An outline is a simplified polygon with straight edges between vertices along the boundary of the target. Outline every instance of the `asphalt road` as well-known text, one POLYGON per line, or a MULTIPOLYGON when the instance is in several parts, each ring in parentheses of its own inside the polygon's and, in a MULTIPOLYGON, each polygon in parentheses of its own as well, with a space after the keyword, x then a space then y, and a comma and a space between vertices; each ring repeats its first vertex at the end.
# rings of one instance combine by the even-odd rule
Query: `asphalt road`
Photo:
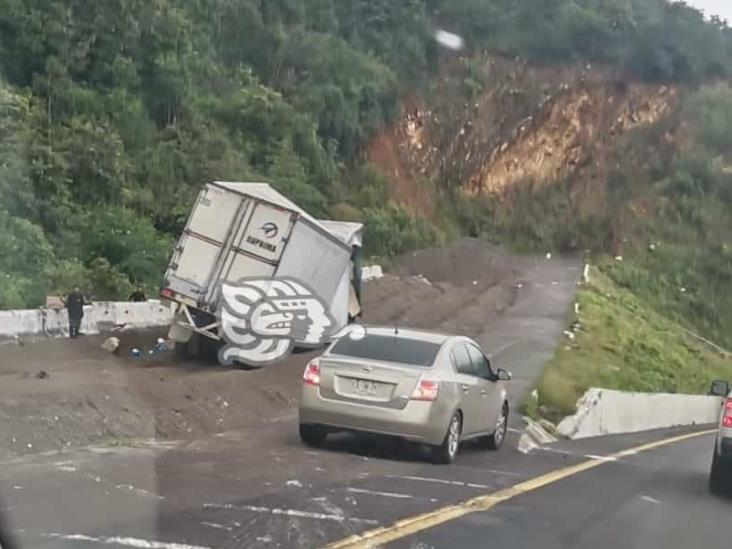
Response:
POLYGON ((536 491, 519 496, 485 513, 477 513, 388 545, 389 548, 485 547, 487 539, 495 547, 561 549, 583 548, 608 549, 688 549, 696 547, 725 549, 732 546, 729 525, 732 502, 729 498, 712 496, 706 488, 714 437, 706 436, 643 453, 604 465, 536 491))
MULTIPOLYGON (((38 456, 0 465, 6 515, 24 547, 55 548, 138 547, 158 549, 304 547, 324 547, 330 542, 476 497, 497 492, 533 478, 649 441, 668 437, 678 432, 661 432, 562 443, 524 455, 515 450, 515 439, 498 454, 465 447, 455 465, 441 468, 424 462, 418 448, 396 449, 385 443, 366 444, 361 448, 350 438, 333 439, 322 451, 305 450, 288 428, 294 425, 273 424, 252 433, 239 433, 173 448, 152 444, 135 448, 99 448, 55 456, 38 456)), ((613 461, 501 503, 488 512, 477 512, 387 545, 396 548, 483 548, 487 539, 495 547, 607 547, 652 548, 730 547, 725 525, 732 503, 708 494, 706 484, 712 439, 707 435, 613 461)))

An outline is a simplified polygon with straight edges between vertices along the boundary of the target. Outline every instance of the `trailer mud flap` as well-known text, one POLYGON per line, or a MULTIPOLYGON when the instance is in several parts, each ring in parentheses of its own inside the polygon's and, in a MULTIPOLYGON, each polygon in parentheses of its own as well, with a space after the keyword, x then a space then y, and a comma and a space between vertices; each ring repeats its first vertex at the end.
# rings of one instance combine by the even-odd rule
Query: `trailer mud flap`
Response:
POLYGON ((187 323, 187 319, 185 313, 179 308, 170 327, 167 338, 178 343, 186 343, 190 340, 192 335, 194 332, 189 328, 180 324, 187 323))
POLYGON ((349 292, 348 313, 350 317, 355 319, 361 314, 362 310, 353 284, 349 284, 349 292))

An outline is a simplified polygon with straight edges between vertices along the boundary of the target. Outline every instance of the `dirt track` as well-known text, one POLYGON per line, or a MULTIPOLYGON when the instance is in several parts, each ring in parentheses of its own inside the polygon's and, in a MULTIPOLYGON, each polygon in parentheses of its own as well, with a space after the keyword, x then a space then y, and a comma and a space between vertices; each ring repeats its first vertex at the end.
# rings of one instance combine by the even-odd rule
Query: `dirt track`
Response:
MULTIPOLYGON (((123 335, 120 356, 112 356, 99 348, 103 336, 84 337, 77 340, 47 340, 19 346, 0 345, 0 460, 20 455, 96 443, 120 444, 131 438, 186 439, 248 427, 293 414, 297 398, 301 372, 309 354, 294 354, 285 361, 257 371, 228 369, 195 361, 183 362, 171 352, 138 359, 129 358, 128 351, 133 346, 150 350, 160 332, 123 335)), ((573 261, 534 259, 509 255, 485 244, 467 240, 446 249, 423 251, 400 258, 391 275, 365 285, 364 299, 365 320, 372 324, 393 324, 446 331, 474 336, 489 350, 508 347, 513 333, 511 315, 522 307, 515 307, 517 297, 529 280, 549 285, 559 269, 576 268, 573 261), (507 334, 493 329, 500 322, 507 334)), ((518 315, 515 322, 517 330, 530 329, 518 315)), ((527 384, 542 365, 539 361, 526 379, 527 384)), ((556 315, 566 308, 566 294, 556 315)), ((533 334, 524 334, 521 339, 529 341, 533 334)))

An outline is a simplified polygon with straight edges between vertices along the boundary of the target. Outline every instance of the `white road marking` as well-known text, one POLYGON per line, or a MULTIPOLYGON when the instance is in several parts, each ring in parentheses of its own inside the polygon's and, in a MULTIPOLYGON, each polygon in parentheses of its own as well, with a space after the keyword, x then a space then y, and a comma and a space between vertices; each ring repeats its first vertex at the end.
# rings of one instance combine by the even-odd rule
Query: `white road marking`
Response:
POLYGON ((312 500, 322 507, 327 513, 337 516, 346 516, 342 508, 330 501, 325 497, 319 497, 317 498, 312 498, 312 500))
POLYGON ((551 453, 575 456, 587 458, 600 461, 613 462, 617 461, 617 457, 599 456, 601 455, 589 454, 577 453, 569 451, 552 448, 544 446, 538 446, 534 449, 551 453))
MULTIPOLYGON (((436 483, 463 487, 483 489, 491 489, 495 487, 486 485, 459 481, 417 476, 401 475, 386 475, 387 478, 394 478, 422 482, 436 483)), ((482 472, 510 476, 524 476, 520 474, 511 472, 487 469, 489 470, 481 470, 482 472)))
POLYGON ((655 504, 659 504, 662 503, 658 500, 654 498, 647 495, 644 495, 640 497, 642 498, 641 499, 655 504))
POLYGON ((286 481, 286 486, 296 487, 301 488, 303 487, 302 483, 299 480, 295 479, 294 480, 290 480, 286 481))
POLYGON ((387 492, 367 490, 368 489, 361 489, 357 488, 347 487, 346 491, 353 493, 360 494, 364 494, 385 497, 401 499, 410 499, 414 496, 407 494, 387 492))
POLYGON ((55 467, 56 465, 57 470, 65 472, 77 472, 77 467, 73 465, 73 462, 69 461, 61 461, 53 463, 55 467))
POLYGON ((312 519, 319 520, 328 520, 342 523, 345 521, 366 524, 378 524, 377 520, 348 517, 344 515, 319 513, 290 509, 271 508, 262 506, 226 504, 212 503, 204 503, 202 507, 212 509, 219 509, 238 510, 259 513, 312 519))
POLYGON ((216 523, 208 522, 201 522, 201 525, 207 526, 216 529, 220 529, 228 531, 232 531, 232 527, 227 527, 227 526, 216 523))
POLYGON ((415 476, 401 475, 387 475, 387 478, 396 478, 413 481, 435 483, 464 487, 487 489, 491 488, 490 486, 449 480, 415 476))
POLYGON ((154 498, 161 500, 165 499, 164 496, 158 495, 137 487, 131 485, 125 484, 114 485, 117 489, 124 490, 134 493, 141 496, 154 498))
POLYGON ((496 357, 501 353, 511 347, 521 342, 522 341, 516 340, 518 341, 514 341, 506 343, 490 354, 491 357, 496 357))
POLYGON ((65 465, 56 466, 58 470, 64 472, 75 472, 77 471, 76 467, 72 466, 65 465))
POLYGON ((79 534, 65 534, 52 533, 48 534, 41 534, 41 537, 73 541, 83 541, 108 545, 119 545, 141 549, 210 549, 212 548, 202 546, 146 540, 137 538, 113 536, 107 537, 96 537, 79 534))
POLYGON ((582 454, 582 456, 591 459, 599 460, 600 461, 613 462, 617 461, 617 458, 613 457, 603 456, 592 454, 582 454))

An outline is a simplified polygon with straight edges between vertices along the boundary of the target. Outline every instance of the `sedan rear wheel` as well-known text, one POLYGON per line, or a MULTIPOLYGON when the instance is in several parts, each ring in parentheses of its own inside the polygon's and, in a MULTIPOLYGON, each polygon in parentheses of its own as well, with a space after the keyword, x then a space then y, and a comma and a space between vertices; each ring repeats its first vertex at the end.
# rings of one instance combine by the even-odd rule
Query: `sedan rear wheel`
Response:
POLYGON ((727 493, 730 489, 730 477, 731 477, 728 464, 723 462, 719 457, 715 451, 713 457, 709 480, 709 488, 712 493, 719 495, 727 493))
POLYGON ((433 447, 432 457, 435 463, 444 464, 449 464, 453 462, 457 454, 459 446, 461 430, 461 417, 459 412, 456 412, 451 420, 443 442, 438 446, 433 447))
POLYGON ((299 424, 299 433, 302 441, 309 446, 317 447, 322 444, 327 436, 327 431, 323 426, 317 425, 313 425, 299 424))
POLYGON ((509 412, 508 405, 504 404, 501 414, 497 422, 493 433, 481 439, 480 442, 482 447, 492 450, 498 450, 503 444, 506 437, 508 425, 508 416, 509 412))

